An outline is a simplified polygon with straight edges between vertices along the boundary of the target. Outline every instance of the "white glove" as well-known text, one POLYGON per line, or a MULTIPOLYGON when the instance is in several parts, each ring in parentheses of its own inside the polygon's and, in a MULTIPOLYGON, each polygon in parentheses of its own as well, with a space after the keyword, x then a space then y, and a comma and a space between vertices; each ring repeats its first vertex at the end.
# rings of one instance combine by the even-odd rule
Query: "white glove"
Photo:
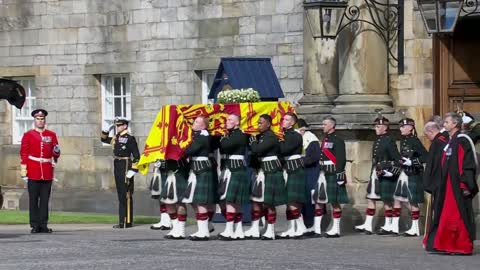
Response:
POLYGON ((28 181, 28 177, 21 177, 21 178, 26 184, 28 181))
POLYGON ((410 159, 403 157, 402 156, 403 162, 402 164, 406 166, 412 166, 412 162, 411 159, 410 159))
POLYGON ((103 131, 108 133, 115 128, 115 125, 113 124, 109 126, 108 125, 104 125, 102 129, 102 131, 103 131))
POLYGON ((126 173, 126 178, 132 178, 136 173, 136 172, 132 170, 128 170, 127 175, 126 173))
POLYGON ((384 174, 383 176, 386 177, 391 177, 394 175, 392 173, 386 170, 383 170, 384 174))

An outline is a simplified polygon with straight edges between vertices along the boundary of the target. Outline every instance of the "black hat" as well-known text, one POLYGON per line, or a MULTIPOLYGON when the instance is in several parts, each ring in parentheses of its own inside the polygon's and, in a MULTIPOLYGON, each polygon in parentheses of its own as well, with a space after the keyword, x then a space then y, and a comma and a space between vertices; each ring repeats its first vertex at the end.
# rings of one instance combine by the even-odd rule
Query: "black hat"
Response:
POLYGON ((49 114, 48 113, 46 110, 42 109, 37 109, 33 111, 32 110, 31 116, 34 117, 40 116, 41 117, 45 117, 49 114))
POLYGON ((12 105, 13 105, 19 109, 23 107, 26 98, 25 91, 24 87, 17 82, 12 80, 4 79, 0 79, 0 101, 1 99, 5 99, 12 105))
POLYGON ((116 117, 114 122, 116 126, 117 124, 117 126, 120 125, 126 125, 124 124, 128 125, 129 123, 129 122, 126 118, 122 117, 116 117))
POLYGON ((406 125, 410 125, 414 127, 415 125, 415 123, 413 119, 409 118, 405 118, 399 121, 400 128, 401 127, 406 125))
POLYGON ((374 124, 377 125, 389 125, 389 120, 382 115, 382 108, 379 108, 375 109, 375 111, 377 114, 377 118, 374 120, 374 124))
POLYGON ((304 128, 302 127, 308 128, 309 126, 305 120, 303 119, 298 119, 297 124, 298 128, 304 128))

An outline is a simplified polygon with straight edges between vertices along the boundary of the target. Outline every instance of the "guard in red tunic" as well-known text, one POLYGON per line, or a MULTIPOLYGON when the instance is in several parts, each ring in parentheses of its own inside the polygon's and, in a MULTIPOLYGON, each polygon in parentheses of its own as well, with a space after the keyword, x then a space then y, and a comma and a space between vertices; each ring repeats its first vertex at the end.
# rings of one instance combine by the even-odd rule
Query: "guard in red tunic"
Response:
POLYGON ((45 129, 47 111, 42 109, 36 109, 31 114, 34 119, 34 124, 35 128, 26 132, 22 137, 20 153, 21 159, 21 176, 23 180, 28 182, 30 222, 31 233, 50 233, 53 231, 47 226, 48 220, 48 207, 53 177, 54 179, 54 165, 57 161, 60 155, 60 150, 55 132, 45 129))
POLYGON ((471 138, 464 134, 460 133, 462 122, 461 116, 455 113, 446 113, 444 126, 450 135, 450 139, 447 145, 444 149, 441 161, 441 182, 438 183, 433 212, 435 213, 428 237, 425 239, 424 243, 429 251, 443 252, 451 254, 471 255, 473 250, 473 242, 475 239, 475 218, 472 203, 473 199, 479 191, 475 178, 476 174, 476 160, 474 146, 471 138))

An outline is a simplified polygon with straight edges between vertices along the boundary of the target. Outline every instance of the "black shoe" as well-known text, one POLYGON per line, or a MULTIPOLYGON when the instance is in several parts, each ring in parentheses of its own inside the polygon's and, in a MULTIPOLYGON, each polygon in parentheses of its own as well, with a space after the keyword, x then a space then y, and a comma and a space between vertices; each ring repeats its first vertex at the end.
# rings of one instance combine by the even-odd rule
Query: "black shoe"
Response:
POLYGON ((112 227, 115 229, 121 229, 125 228, 124 224, 117 224, 112 227))
POLYGON ((52 229, 45 226, 46 227, 41 227, 40 230, 41 233, 52 233, 53 231, 52 229))
POLYGON ((378 230, 376 234, 379 235, 391 235, 392 233, 391 231, 387 231, 381 228, 381 229, 378 230))
POLYGON ((411 234, 405 233, 402 235, 405 237, 420 237, 420 235, 411 234))
POLYGON ((274 240, 274 238, 267 237, 265 236, 261 236, 261 240, 266 240, 267 241, 274 240))
POLYGON ((366 230, 365 229, 355 228, 354 227, 354 231, 357 232, 365 232, 366 230))
POLYGON ((220 234, 218 234, 218 240, 223 241, 230 241, 237 240, 231 237, 227 237, 220 234))
POLYGON ((33 227, 31 230, 31 232, 32 234, 37 233, 41 233, 41 229, 38 227, 33 227))
POLYGON ((371 235, 374 233, 372 231, 364 230, 363 232, 367 235, 371 235))
POLYGON ((246 237, 243 239, 248 240, 260 240, 261 239, 260 235, 259 237, 248 236, 244 236, 246 237))
POLYGON ((155 227, 153 224, 152 226, 151 224, 150 229, 155 230, 171 230, 172 228, 173 227, 169 227, 162 225, 159 227, 155 227))
POLYGON ((172 235, 165 235, 164 237, 165 239, 174 240, 183 240, 186 238, 184 237, 176 237, 172 235))
POLYGON ((193 236, 189 236, 188 239, 192 241, 208 241, 209 239, 209 237, 201 237, 193 236))
POLYGON ((324 235, 325 238, 340 238, 340 234, 335 234, 331 235, 326 233, 324 235))

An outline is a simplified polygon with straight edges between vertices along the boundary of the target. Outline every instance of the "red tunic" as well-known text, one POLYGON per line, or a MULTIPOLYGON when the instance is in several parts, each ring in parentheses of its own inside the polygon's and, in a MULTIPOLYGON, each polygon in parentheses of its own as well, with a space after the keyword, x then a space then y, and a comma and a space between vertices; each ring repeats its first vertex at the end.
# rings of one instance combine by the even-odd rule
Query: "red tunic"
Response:
POLYGON ((60 150, 58 153, 54 153, 53 148, 58 145, 58 141, 55 132, 46 129, 42 132, 33 129, 26 132, 22 137, 20 153, 21 157, 21 164, 26 166, 28 179, 33 180, 53 180, 53 169, 52 160, 56 162, 56 161, 60 155, 60 150))

